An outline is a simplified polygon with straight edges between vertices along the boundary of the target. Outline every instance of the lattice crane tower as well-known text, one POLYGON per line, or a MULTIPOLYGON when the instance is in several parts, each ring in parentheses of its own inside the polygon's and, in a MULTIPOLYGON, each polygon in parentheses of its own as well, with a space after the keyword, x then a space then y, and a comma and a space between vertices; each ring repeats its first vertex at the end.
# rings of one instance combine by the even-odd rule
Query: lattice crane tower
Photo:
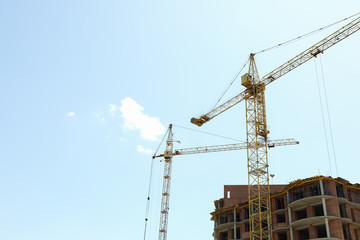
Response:
POLYGON ((267 129, 265 99, 265 87, 272 82, 328 49, 354 33, 360 29, 360 17, 349 23, 285 63, 266 75, 260 79, 256 66, 254 58, 254 54, 250 54, 250 61, 248 73, 242 76, 242 85, 246 87, 244 91, 209 112, 197 118, 192 118, 191 123, 201 126, 208 121, 244 100, 245 100, 246 114, 247 149, 248 167, 248 185, 250 228, 250 240, 267 239, 272 239, 272 228, 270 198, 267 145, 269 132, 267 129))
MULTIPOLYGON (((190 148, 177 149, 173 150, 173 139, 172 124, 169 124, 168 135, 166 143, 166 149, 163 154, 153 156, 153 158, 163 157, 165 161, 164 169, 163 184, 161 204, 160 220, 159 235, 159 240, 167 240, 168 214, 169 214, 170 194, 171 177, 172 169, 172 162, 173 156, 206 153, 228 151, 247 149, 248 144, 244 142, 240 143, 220 145, 207 146, 190 148)), ((293 145, 299 144, 299 142, 293 139, 282 139, 278 140, 269 141, 268 144, 269 147, 293 145)))

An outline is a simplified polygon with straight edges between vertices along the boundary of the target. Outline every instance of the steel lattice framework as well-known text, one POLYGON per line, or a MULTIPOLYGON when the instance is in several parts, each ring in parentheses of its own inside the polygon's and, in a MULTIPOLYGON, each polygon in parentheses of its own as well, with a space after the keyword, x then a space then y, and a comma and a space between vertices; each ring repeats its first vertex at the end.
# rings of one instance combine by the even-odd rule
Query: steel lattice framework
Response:
POLYGON ((270 194, 268 164, 267 137, 268 133, 266 120, 265 97, 265 85, 260 80, 254 59, 254 55, 250 55, 250 59, 249 72, 246 76, 251 83, 252 83, 250 88, 251 92, 245 100, 246 110, 246 119, 247 141, 248 145, 247 149, 248 165, 248 187, 249 205, 250 229, 250 239, 272 239, 271 222, 270 194))
POLYGON ((265 87, 272 82, 288 73, 336 44, 354 33, 360 29, 360 16, 316 44, 304 51, 266 75, 260 80, 257 70, 254 58, 254 54, 250 54, 249 72, 242 77, 243 84, 247 89, 237 95, 209 112, 197 118, 192 118, 191 123, 201 126, 208 121, 244 100, 246 108, 246 121, 248 164, 248 184, 250 227, 250 240, 265 239, 272 239, 272 228, 271 215, 270 196, 267 147, 267 137, 268 133, 266 119, 265 96, 265 87))
MULTIPOLYGON (((230 144, 219 145, 207 146, 190 148, 176 149, 174 151, 172 155, 174 156, 179 155, 197 154, 202 153, 207 153, 218 152, 227 151, 240 150, 247 149, 248 145, 245 141, 240 143, 230 144)), ((267 144, 269 148, 271 148, 277 146, 283 146, 299 144, 299 142, 292 138, 288 139, 284 139, 272 140, 267 141, 267 144)), ((154 156, 154 158, 160 157, 164 157, 164 154, 162 154, 154 156)), ((260 144, 265 145, 265 141, 264 143, 258 143, 260 144)))
MULTIPOLYGON (((153 156, 153 158, 162 157, 165 159, 163 184, 161 206, 160 221, 159 236, 159 240, 163 240, 167 239, 167 232, 168 220, 170 197, 170 188, 171 180, 172 164, 172 160, 173 156, 178 155, 183 155, 205 153, 227 151, 247 149, 249 145, 245 142, 233 144, 218 145, 199 147, 192 148, 176 149, 173 152, 173 141, 172 124, 169 125, 168 135, 166 143, 166 149, 164 153, 159 155, 153 156)), ((293 139, 282 139, 266 142, 268 143, 263 142, 262 145, 267 144, 268 147, 282 146, 299 144, 299 142, 293 139)))
MULTIPOLYGON (((356 18, 356 19, 349 23, 311 47, 304 51, 285 63, 274 70, 267 74, 262 78, 262 82, 267 85, 298 67, 304 63, 315 57, 320 53, 322 53, 329 48, 356 32, 360 29, 360 18, 356 18)), ((194 124, 200 126, 227 110, 239 103, 247 98, 249 91, 245 90, 222 104, 209 112, 197 118, 192 118, 191 121, 194 124)))
POLYGON ((171 180, 171 175, 173 152, 173 140, 172 125, 170 124, 168 133, 168 137, 166 143, 166 149, 163 156, 165 160, 164 171, 164 175, 162 192, 161 209, 160 223, 159 232, 159 240, 166 240, 167 238, 168 215, 169 209, 170 190, 171 180))

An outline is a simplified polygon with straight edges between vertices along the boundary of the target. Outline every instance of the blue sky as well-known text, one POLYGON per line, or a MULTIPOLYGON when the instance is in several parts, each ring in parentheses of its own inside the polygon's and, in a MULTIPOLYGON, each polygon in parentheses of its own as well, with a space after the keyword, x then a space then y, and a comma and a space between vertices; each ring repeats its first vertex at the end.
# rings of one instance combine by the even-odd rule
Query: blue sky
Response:
MULTIPOLYGON (((1 129, 0 148, 0 240, 53 240, 142 239, 151 156, 158 146, 169 123, 242 140, 245 140, 245 113, 243 103, 199 128, 190 124, 190 118, 206 112, 214 104, 251 52, 256 52, 357 13, 360 6, 358 1, 248 1, 162 1, 80 1, 0 1, 0 84, 1 129)), ((271 139, 294 138, 300 141, 300 145, 271 149, 269 154, 270 170, 275 176, 271 183, 283 184, 299 178, 331 174, 320 108, 314 61, 309 62, 271 84, 266 90, 268 122, 271 139)), ((178 157, 174 159, 168 234, 168 239, 177 240, 191 233, 193 239, 210 239, 213 232, 209 214, 213 209, 213 201, 222 197, 224 184, 247 184, 246 155, 244 151, 178 157)), ((360 130, 358 126, 359 112, 359 80, 358 62, 360 33, 358 32, 327 51, 322 58, 336 153, 338 175, 354 183, 359 182, 357 149, 360 130)), ((255 56, 259 72, 262 76, 340 27, 341 24, 290 45, 255 56)), ((154 166, 148 239, 157 239, 161 188, 162 163, 155 161, 154 166)), ((233 141, 174 127, 175 138, 181 141, 176 148, 232 143, 233 141)), ((237 80, 223 99, 227 99, 244 89, 237 80)), ((331 153, 332 176, 337 176, 334 160, 331 153)))

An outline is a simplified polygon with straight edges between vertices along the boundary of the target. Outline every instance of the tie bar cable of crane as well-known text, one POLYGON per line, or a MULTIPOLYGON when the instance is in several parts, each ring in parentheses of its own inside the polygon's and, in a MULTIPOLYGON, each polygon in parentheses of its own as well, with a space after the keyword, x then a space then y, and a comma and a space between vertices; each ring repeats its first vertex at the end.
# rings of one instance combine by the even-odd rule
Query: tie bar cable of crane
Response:
POLYGON ((161 141, 152 158, 150 170, 149 183, 148 190, 148 194, 146 202, 145 218, 144 235, 144 240, 146 240, 147 230, 147 224, 149 219, 150 203, 150 197, 152 185, 153 166, 154 160, 160 147, 164 141, 165 138, 169 130, 169 128, 164 135, 161 141))
POLYGON ((318 70, 317 66, 316 59, 314 59, 315 69, 317 83, 318 89, 318 93, 320 106, 322 118, 323 127, 325 140, 327 152, 328 160, 329 164, 330 174, 332 177, 332 170, 330 154, 329 147, 327 132, 325 121, 324 111, 323 107, 323 103, 321 94, 320 83, 318 74, 318 70))
POLYGON ((231 140, 239 142, 245 142, 238 139, 228 137, 216 134, 206 132, 198 130, 197 130, 190 128, 185 127, 173 124, 173 126, 174 126, 185 129, 198 132, 205 134, 211 135, 213 136, 220 137, 222 138, 231 140))
POLYGON ((240 74, 243 70, 247 64, 250 60, 249 56, 246 61, 244 63, 241 68, 235 75, 230 83, 222 93, 221 93, 219 98, 214 105, 212 109, 213 109, 217 106, 224 96, 229 89, 237 78, 238 78, 240 74))
POLYGON ((320 59, 320 65, 322 77, 323 86, 325 99, 327 113, 330 135, 332 146, 334 160, 337 177, 339 177, 337 163, 337 159, 335 150, 335 146, 334 141, 332 127, 330 114, 328 100, 327 96, 327 92, 326 88, 325 79, 322 62, 322 58, 320 54, 319 61, 320 59))
POLYGON ((258 52, 254 53, 254 55, 261 53, 277 48, 282 47, 284 46, 292 43, 310 36, 314 34, 324 30, 332 26, 336 25, 340 23, 356 16, 360 14, 360 12, 357 13, 352 15, 348 17, 333 23, 325 26, 316 30, 312 31, 308 33, 297 37, 284 42, 273 46, 265 49, 258 52))

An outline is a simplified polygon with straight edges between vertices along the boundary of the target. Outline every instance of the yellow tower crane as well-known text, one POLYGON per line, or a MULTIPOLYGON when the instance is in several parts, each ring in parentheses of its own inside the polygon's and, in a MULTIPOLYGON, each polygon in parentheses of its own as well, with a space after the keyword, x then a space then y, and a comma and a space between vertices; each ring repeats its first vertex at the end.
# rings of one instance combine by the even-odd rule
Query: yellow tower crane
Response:
POLYGON ((197 118, 192 118, 191 123, 201 126, 205 123, 244 100, 245 100, 246 116, 247 147, 248 169, 248 192, 250 227, 250 240, 267 239, 272 239, 272 226, 271 217, 270 196, 268 162, 268 136, 269 132, 267 128, 265 101, 265 87, 272 82, 323 52, 354 33, 360 29, 360 17, 349 23, 285 63, 269 73, 262 78, 259 77, 254 57, 255 54, 250 54, 250 61, 248 73, 242 76, 242 85, 246 87, 244 91, 207 113, 197 118))
MULTIPOLYGON (((168 215, 169 211, 170 195, 171 175, 172 171, 172 160, 173 156, 180 155, 196 154, 205 153, 227 151, 246 149, 248 144, 246 142, 231 144, 209 146, 189 148, 179 149, 173 150, 173 144, 174 142, 172 128, 172 124, 169 125, 167 140, 166 143, 166 149, 163 154, 153 156, 153 158, 163 157, 165 161, 164 168, 163 187, 162 191, 161 208, 160 213, 159 240, 166 240, 167 238, 168 215)), ((266 142, 268 147, 291 145, 299 144, 299 142, 292 139, 280 139, 266 142)))

